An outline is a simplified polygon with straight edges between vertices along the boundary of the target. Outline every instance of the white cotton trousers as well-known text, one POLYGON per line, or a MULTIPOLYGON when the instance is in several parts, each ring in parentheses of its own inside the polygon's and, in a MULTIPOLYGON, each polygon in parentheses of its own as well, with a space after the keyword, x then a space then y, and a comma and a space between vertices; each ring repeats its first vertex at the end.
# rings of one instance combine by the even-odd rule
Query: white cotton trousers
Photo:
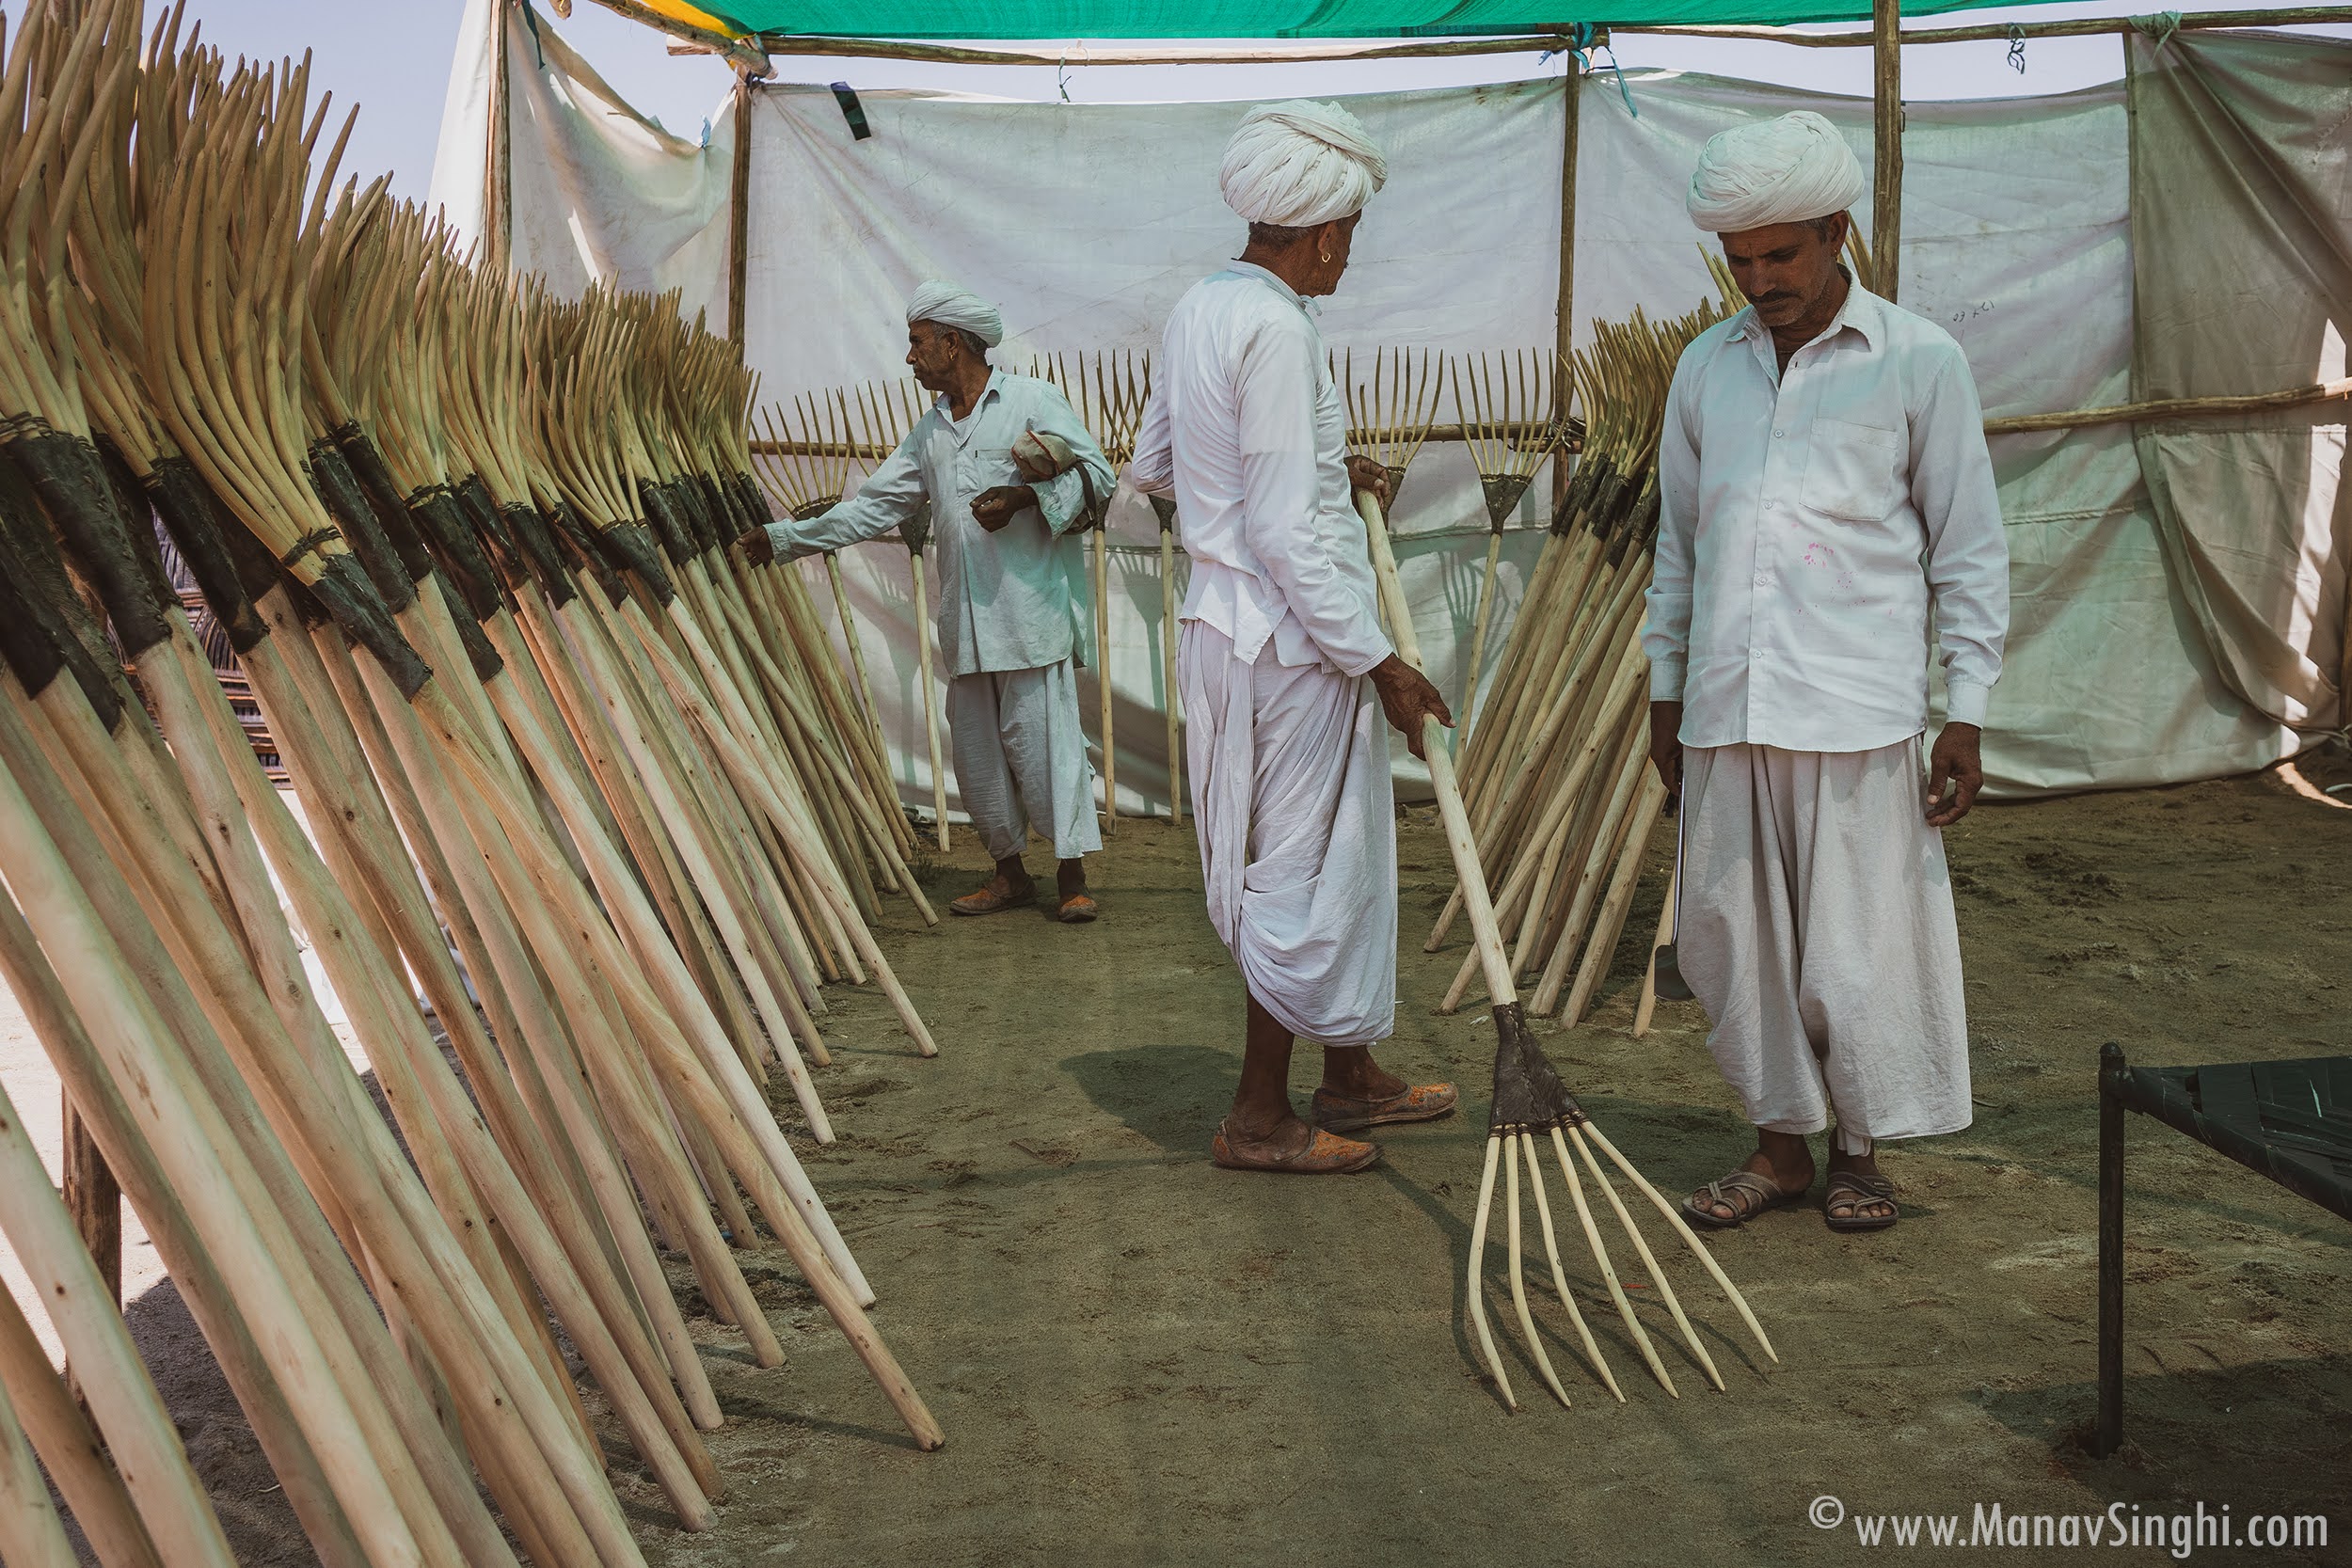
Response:
POLYGON ((1808 752, 1749 745, 1684 749, 1683 875, 1677 950, 1682 973, 1713 1022, 1708 1047, 1757 1127, 1797 1134, 1822 1131, 1834 1112, 1842 1135, 1888 1140, 1952 1132, 1972 1119, 1965 1007, 1955 914, 1940 831, 1925 824, 1924 738, 1859 752, 1808 752))
POLYGON ((960 798, 990 858, 1002 862, 1024 852, 1032 824, 1053 842, 1057 858, 1064 861, 1100 850, 1101 843, 1093 799, 1093 774, 1081 724, 1073 660, 1068 657, 1054 665, 957 676, 948 682, 946 705, 960 798))
POLYGON ((1320 666, 1283 666, 1270 641, 1253 664, 1239 659, 1228 636, 1200 621, 1181 626, 1177 673, 1188 725, 1186 752, 1209 914, 1255 999, 1298 1038, 1327 1046, 1361 1046, 1390 1036, 1395 1024, 1397 927, 1394 814, 1384 716, 1371 681, 1320 666))

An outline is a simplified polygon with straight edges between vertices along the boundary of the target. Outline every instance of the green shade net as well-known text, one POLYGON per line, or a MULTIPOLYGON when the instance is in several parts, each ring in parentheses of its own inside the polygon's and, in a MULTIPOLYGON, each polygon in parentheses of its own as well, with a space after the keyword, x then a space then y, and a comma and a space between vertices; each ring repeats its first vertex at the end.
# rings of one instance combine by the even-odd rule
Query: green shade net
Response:
MULTIPOLYGON (((1579 18, 1524 8, 1524 0, 695 0, 702 8, 751 32, 877 38, 980 40, 1286 39, 1491 35, 1569 31, 1579 18)), ((1589 21, 1605 25, 1789 24, 1868 20, 1868 0, 1625 0, 1589 21)), ((1965 9, 1997 0, 1909 0, 1906 16, 1965 9)))

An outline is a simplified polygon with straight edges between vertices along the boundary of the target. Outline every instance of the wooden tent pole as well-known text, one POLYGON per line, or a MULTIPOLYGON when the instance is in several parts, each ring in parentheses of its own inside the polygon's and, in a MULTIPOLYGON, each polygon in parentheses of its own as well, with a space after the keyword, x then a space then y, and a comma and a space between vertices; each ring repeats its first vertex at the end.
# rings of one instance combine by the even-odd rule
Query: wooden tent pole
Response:
POLYGON ((751 125, 752 82, 748 73, 739 69, 734 93, 735 127, 730 196, 727 337, 739 349, 745 336, 748 241, 748 209, 750 191, 752 130, 751 125))
MULTIPOLYGON (((1581 62, 1571 55, 1565 84, 1565 118, 1560 184, 1561 209, 1555 340, 1558 363, 1553 381, 1553 419, 1563 423, 1568 419, 1573 392, 1573 377, 1565 373, 1574 339, 1574 265, 1576 229, 1576 197, 1580 137, 1581 62)), ((1566 464, 1555 461, 1553 489, 1555 505, 1566 483, 1566 464)))
POLYGON ((1870 247, 1875 273, 1876 292, 1890 302, 1899 298, 1904 115, 1901 99, 1900 0, 1873 0, 1874 124, 1873 202, 1870 247))
MULTIPOLYGON (((2080 37, 2127 33, 2137 29, 2134 18, 2113 15, 2038 21, 1990 23, 1916 30, 1904 40, 1915 45, 2011 40, 2018 38, 2080 37)), ((1739 40, 1811 48, 1862 46, 1874 42, 1874 31, 1806 32, 1772 25, 1670 24, 1666 25, 1620 25, 1611 29, 1617 34, 1739 40)), ((2185 12, 2179 15, 2174 30, 2233 29, 2352 23, 2352 6, 2324 5, 2258 10, 2185 12)))
POLYGON ((510 116, 508 24, 506 0, 495 7, 490 53, 490 131, 485 178, 484 233, 487 261, 492 268, 503 272, 511 263, 511 192, 512 149, 510 116))

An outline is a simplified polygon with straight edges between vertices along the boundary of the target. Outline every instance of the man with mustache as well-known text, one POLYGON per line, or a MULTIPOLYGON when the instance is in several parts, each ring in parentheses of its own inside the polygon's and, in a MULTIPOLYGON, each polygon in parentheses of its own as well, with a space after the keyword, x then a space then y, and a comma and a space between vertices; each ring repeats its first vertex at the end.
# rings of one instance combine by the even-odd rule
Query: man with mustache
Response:
POLYGON ((1825 119, 1804 111, 1723 133, 1706 146, 1687 198, 1693 223, 1714 233, 1750 308, 1695 339, 1677 367, 1661 434, 1660 535, 1643 643, 1652 662, 1652 760, 1684 809, 1680 970, 1713 1022, 1708 1046, 1759 1134, 1744 1165, 1685 1200, 1692 1222, 1722 1228, 1804 1197, 1815 1171, 1806 1137, 1832 1125, 1823 1217, 1834 1231, 1879 1230, 1897 1223, 1896 1190, 1874 1158, 1879 1141, 1957 1132, 1971 1119, 1965 1012, 1956 924, 1940 832, 1968 814, 1981 785, 1980 736, 2008 627, 2008 558, 1978 396, 1963 351, 1940 328, 1869 293, 1838 264, 1851 205, 1868 187, 1857 161, 1825 119), (1929 750, 1927 648, 1941 645, 1948 720, 1929 750))
POLYGON ((920 285, 907 305, 908 365, 936 401, 852 497, 806 522, 777 521, 738 542, 755 564, 839 548, 898 529, 930 505, 941 568, 937 619, 941 652, 951 671, 946 704, 960 795, 995 870, 986 885, 949 903, 951 913, 977 916, 1033 906, 1041 895, 1023 857, 1032 828, 1053 841, 1057 866, 1052 912, 1062 923, 1089 924, 1101 912, 1088 887, 1083 857, 1102 847, 1074 680, 1088 630, 1072 537, 1114 483, 1107 462, 1063 394, 1047 382, 996 369, 987 357, 1006 336, 998 309, 956 284, 935 279, 920 285))

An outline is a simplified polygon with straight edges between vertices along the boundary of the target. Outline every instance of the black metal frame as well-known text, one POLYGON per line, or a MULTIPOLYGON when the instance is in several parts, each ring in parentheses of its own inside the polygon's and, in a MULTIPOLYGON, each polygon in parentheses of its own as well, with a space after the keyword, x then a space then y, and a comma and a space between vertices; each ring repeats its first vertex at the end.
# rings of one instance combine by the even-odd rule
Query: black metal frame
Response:
POLYGON ((2316 1204, 2352 1220, 2352 1137, 2344 1107, 2352 1103, 2352 1057, 2158 1069, 2130 1069, 2120 1044, 2110 1041, 2102 1048, 2099 1069, 2099 1229, 2097 1415, 2090 1452, 2104 1459, 2121 1447, 2122 1421, 2123 1222, 2123 1115, 2127 1109, 2156 1118, 2316 1204))

